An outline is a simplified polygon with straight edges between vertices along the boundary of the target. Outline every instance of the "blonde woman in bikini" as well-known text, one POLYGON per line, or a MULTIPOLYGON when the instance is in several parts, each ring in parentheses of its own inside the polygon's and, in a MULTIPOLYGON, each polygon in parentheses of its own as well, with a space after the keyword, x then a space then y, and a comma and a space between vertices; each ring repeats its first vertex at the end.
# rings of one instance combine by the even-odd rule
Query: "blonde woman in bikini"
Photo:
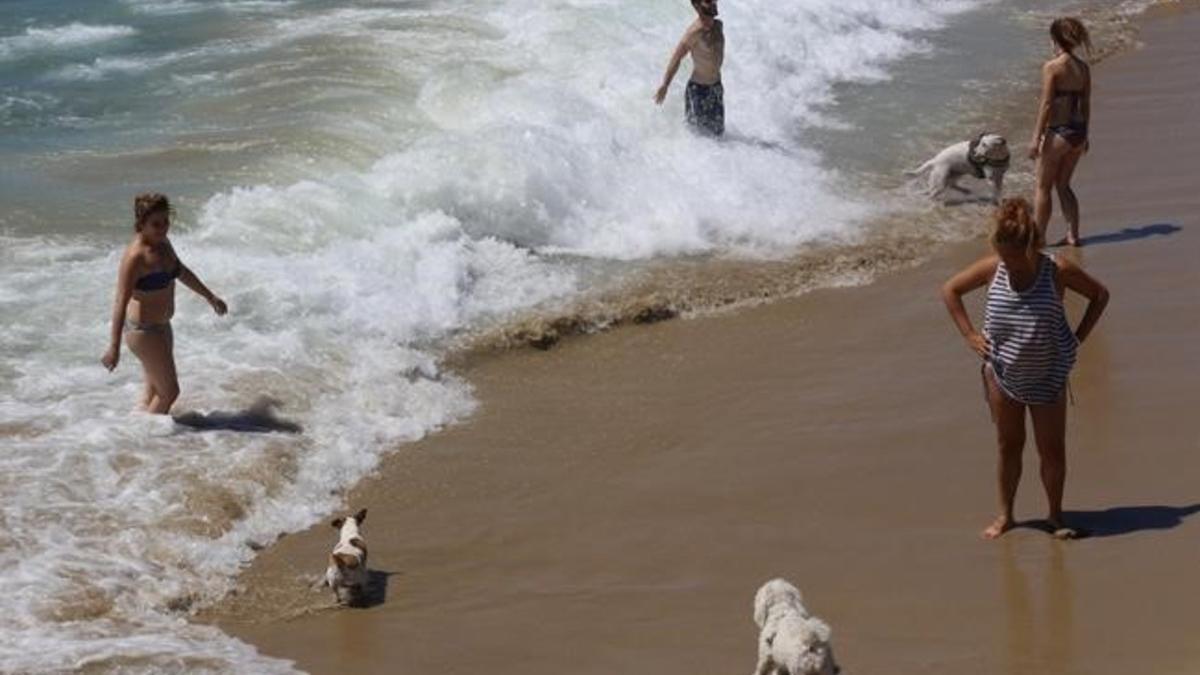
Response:
POLYGON ((1070 182, 1079 161, 1088 148, 1088 130, 1090 119, 1091 78, 1089 64, 1076 53, 1081 49, 1091 52, 1090 36, 1081 21, 1075 18, 1060 18, 1051 23, 1050 34, 1057 55, 1043 65, 1040 103, 1029 152, 1030 157, 1037 161, 1037 179, 1035 203, 1035 220, 1044 237, 1052 213, 1051 190, 1057 191, 1064 217, 1069 225, 1069 234, 1060 242, 1072 246, 1079 246, 1080 207, 1070 182))
POLYGON ((110 372, 118 366, 122 334, 130 349, 142 363, 145 379, 145 386, 141 406, 146 412, 166 415, 180 393, 173 354, 173 334, 170 322, 174 312, 174 295, 176 279, 205 299, 219 316, 227 314, 226 304, 209 290, 179 259, 167 236, 172 211, 168 198, 160 194, 143 194, 135 198, 135 234, 125 251, 120 264, 112 316, 110 345, 101 362, 110 372))

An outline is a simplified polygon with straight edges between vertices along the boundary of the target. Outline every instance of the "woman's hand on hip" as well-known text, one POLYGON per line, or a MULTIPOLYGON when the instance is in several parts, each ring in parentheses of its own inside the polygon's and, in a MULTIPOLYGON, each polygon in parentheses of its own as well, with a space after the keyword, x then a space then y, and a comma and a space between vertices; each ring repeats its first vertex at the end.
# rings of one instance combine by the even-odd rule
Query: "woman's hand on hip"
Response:
POLYGON ((982 358, 985 359, 990 355, 990 343, 987 338, 978 332, 975 332, 970 334, 965 338, 970 348, 982 358))

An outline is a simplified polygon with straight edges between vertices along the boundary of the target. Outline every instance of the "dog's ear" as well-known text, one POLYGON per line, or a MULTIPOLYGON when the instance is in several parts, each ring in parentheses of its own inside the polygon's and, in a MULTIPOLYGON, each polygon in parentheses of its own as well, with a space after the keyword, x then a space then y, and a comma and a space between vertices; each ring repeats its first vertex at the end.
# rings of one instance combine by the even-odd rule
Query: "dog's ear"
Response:
POLYGON ((331 526, 336 529, 340 529, 344 523, 344 518, 337 518, 331 522, 331 526))
POLYGON ((354 519, 355 517, 356 522, 360 525, 364 522, 367 514, 367 509, 363 508, 355 514, 354 519))

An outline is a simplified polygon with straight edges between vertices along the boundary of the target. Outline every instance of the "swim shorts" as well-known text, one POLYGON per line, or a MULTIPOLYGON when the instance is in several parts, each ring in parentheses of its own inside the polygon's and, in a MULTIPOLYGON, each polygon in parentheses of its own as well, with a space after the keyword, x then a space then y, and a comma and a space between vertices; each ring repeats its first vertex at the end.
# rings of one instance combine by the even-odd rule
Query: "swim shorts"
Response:
POLYGON ((686 90, 685 101, 685 109, 687 122, 700 134, 711 136, 721 136, 724 131, 724 116, 723 87, 721 83, 717 82, 711 85, 703 85, 689 80, 686 90))

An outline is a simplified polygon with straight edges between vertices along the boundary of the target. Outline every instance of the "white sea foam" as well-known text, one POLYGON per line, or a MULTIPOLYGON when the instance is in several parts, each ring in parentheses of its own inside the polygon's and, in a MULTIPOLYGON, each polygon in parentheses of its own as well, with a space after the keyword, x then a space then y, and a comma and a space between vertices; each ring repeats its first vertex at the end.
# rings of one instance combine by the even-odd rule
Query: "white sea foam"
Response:
MULTIPOLYGON (((376 52, 379 77, 406 84, 317 128, 354 129, 384 148, 371 163, 349 167, 340 157, 318 157, 290 171, 310 176, 304 180, 221 189, 172 234, 179 253, 231 305, 230 317, 218 319, 181 287, 176 327, 183 410, 239 410, 266 396, 280 400, 280 415, 304 427, 299 436, 180 432, 170 421, 128 414, 140 386, 139 367, 129 352, 114 376, 99 367, 117 258, 114 242, 10 237, 0 241, 0 495, 0 631, 14 639, 0 644, 0 671, 39 672, 136 661, 155 671, 280 672, 289 668, 218 632, 181 621, 178 608, 219 598, 257 544, 310 524, 339 505, 338 492, 371 471, 383 454, 472 412, 470 385, 441 369, 437 356, 448 337, 587 290, 581 258, 610 262, 702 253, 769 256, 821 241, 853 239, 875 207, 841 178, 805 139, 814 125, 838 124, 829 107, 840 83, 879 81, 894 60, 927 48, 919 35, 970 4, 914 0, 880 3, 863 0, 742 0, 727 5, 729 138, 721 143, 695 138, 682 127, 681 76, 663 110, 649 101, 667 55, 690 17, 680 1, 510 0, 415 7, 348 7, 267 17, 253 44, 220 38, 162 55, 105 56, 57 71, 61 85, 143 73, 284 45, 297 48, 323 38, 376 52)), ((133 3, 145 11, 181 11, 234 5, 163 0, 133 3)), ((239 104, 269 129, 271 109, 249 85, 239 104)), ((268 11, 280 3, 250 3, 268 11)))
POLYGON ((52 108, 59 102, 55 97, 36 92, 21 92, 15 95, 0 94, 0 126, 31 119, 37 119, 44 115, 46 111, 52 108))
POLYGON ((229 41, 215 41, 202 47, 145 55, 107 56, 97 57, 89 63, 76 63, 63 66, 49 75, 51 79, 66 81, 102 81, 114 75, 138 75, 173 65, 193 63, 216 57, 226 57, 253 48, 248 44, 229 41))
POLYGON ((67 25, 47 28, 29 27, 22 34, 0 37, 0 61, 9 60, 33 54, 66 50, 88 45, 130 37, 138 33, 133 27, 120 25, 91 25, 79 23, 72 23, 67 25))
POLYGON ((272 12, 286 9, 297 4, 294 0, 122 0, 125 5, 140 13, 155 15, 164 15, 185 14, 206 11, 219 10, 237 12, 272 12))

